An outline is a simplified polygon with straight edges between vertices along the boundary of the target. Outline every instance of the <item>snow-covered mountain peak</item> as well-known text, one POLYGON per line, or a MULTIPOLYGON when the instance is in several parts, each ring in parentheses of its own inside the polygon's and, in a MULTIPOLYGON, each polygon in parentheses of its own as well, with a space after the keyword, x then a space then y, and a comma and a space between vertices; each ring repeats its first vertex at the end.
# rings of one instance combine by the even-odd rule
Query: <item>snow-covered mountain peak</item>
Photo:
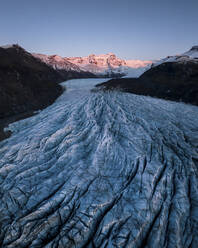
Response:
POLYGON ((198 46, 193 46, 189 51, 183 54, 183 55, 187 56, 192 59, 198 59, 198 46))
POLYGON ((115 54, 110 52, 111 53, 107 53, 107 55, 112 56, 117 56, 115 54))
POLYGON ((192 51, 198 51, 198 45, 194 46, 189 50, 192 51))
POLYGON ((106 74, 110 75, 115 74, 120 74, 133 77, 137 77, 141 75, 145 70, 149 68, 152 63, 152 61, 130 60, 126 60, 118 58, 115 54, 110 52, 111 53, 104 54, 94 55, 96 54, 91 54, 85 57, 68 57, 67 60, 74 64, 78 66, 83 70, 87 70, 91 72, 99 75, 102 74, 106 74))
POLYGON ((44 62, 45 63, 51 66, 55 69, 57 70, 74 71, 80 72, 82 71, 77 65, 73 64, 67 60, 68 59, 62 57, 58 55, 49 55, 39 54, 33 53, 32 55, 37 58, 44 62))
POLYGON ((53 55, 52 54, 51 59, 53 59, 58 62, 63 62, 64 59, 58 55, 53 55))
POLYGON ((6 50, 7 49, 15 49, 20 50, 26 52, 27 52, 24 48, 17 44, 9 44, 1 46, 0 47, 1 48, 6 50))
POLYGON ((169 56, 165 58, 158 61, 151 66, 157 66, 163 63, 169 62, 173 62, 184 63, 189 62, 198 63, 198 46, 193 46, 190 50, 182 54, 177 55, 173 56, 169 56))
POLYGON ((0 48, 9 49, 7 48, 12 48, 16 45, 12 44, 6 44, 8 45, 0 46, 0 48))
POLYGON ((40 54, 32 54, 41 60, 55 69, 61 69, 69 71, 70 70, 88 72, 94 73, 98 76, 103 76, 105 75, 110 77, 117 76, 121 76, 138 77, 146 70, 150 68, 152 61, 130 60, 126 60, 118 58, 114 53, 111 52, 106 54, 98 54, 100 55, 93 54, 83 57, 62 57, 58 55, 51 55, 51 56, 40 54))

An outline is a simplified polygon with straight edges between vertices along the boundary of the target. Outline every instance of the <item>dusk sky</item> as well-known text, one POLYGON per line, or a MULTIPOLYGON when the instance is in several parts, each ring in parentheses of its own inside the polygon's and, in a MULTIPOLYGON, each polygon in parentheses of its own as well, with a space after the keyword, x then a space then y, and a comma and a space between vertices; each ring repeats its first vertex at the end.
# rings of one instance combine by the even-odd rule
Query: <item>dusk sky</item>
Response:
POLYGON ((17 43, 26 49, 31 52, 50 54, 58 54, 62 56, 85 56, 92 53, 97 54, 112 52, 124 59, 156 59, 184 52, 191 48, 191 46, 198 44, 198 0, 97 0, 52 0, 36 0, 32 1, 24 0, 1 0, 0 11, 0 45, 13 43, 17 43))

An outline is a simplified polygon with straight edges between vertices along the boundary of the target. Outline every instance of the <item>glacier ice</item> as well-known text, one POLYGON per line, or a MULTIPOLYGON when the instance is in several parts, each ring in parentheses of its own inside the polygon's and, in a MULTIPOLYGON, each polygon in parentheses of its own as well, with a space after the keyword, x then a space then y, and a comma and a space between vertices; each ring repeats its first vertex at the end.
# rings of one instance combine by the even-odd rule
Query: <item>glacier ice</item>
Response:
POLYGON ((90 88, 105 79, 81 79, 66 82, 67 90, 59 97, 55 103, 33 117, 13 123, 8 127, 13 133, 9 139, 0 142, 0 246, 5 248, 30 247, 62 248, 71 247, 99 247, 157 248, 161 247, 198 248, 198 108, 194 106, 120 92, 103 92, 91 93, 90 88))

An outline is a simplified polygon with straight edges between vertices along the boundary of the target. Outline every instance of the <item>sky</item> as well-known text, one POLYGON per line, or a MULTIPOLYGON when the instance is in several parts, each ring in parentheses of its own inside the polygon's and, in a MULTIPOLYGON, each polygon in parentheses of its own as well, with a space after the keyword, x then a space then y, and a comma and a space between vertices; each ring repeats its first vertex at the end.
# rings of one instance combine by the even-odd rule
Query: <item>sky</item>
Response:
POLYGON ((52 0, 0 0, 0 45, 16 43, 20 45, 30 52, 34 52, 48 54, 57 54, 64 57, 77 56, 86 56, 90 54, 102 54, 111 52, 124 59, 143 59, 145 60, 162 58, 171 55, 182 53, 190 49, 194 45, 198 45, 198 0, 52 0))

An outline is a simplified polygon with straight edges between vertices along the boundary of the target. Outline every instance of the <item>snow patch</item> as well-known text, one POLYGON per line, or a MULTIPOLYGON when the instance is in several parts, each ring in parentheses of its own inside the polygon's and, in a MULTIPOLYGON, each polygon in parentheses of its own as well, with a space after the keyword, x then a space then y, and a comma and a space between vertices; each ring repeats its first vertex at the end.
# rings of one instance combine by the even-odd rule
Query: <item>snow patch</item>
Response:
POLYGON ((0 47, 5 49, 12 48, 16 45, 12 44, 7 44, 9 45, 0 46, 0 47))

